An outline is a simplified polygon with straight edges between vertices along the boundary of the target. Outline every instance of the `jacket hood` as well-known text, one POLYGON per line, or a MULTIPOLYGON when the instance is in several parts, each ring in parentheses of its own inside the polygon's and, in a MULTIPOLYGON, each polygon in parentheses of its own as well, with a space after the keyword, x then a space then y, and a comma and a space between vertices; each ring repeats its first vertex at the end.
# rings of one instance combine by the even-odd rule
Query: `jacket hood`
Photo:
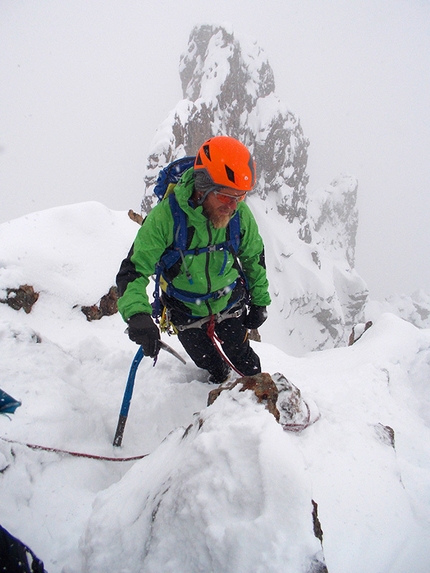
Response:
MULTIPOLYGON (((203 222, 207 222, 207 218, 203 212, 203 206, 198 206, 194 208, 194 206, 190 204, 191 197, 194 191, 194 169, 190 168, 183 174, 174 191, 179 205, 189 218, 190 223, 194 226, 197 226, 203 222)), ((235 213, 237 209, 233 212, 235 213)))

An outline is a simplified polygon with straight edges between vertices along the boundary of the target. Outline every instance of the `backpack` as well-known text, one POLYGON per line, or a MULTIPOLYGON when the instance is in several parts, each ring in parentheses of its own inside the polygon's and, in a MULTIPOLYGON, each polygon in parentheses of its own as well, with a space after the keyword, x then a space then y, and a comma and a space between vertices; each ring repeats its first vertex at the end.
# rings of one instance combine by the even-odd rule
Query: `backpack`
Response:
POLYGON ((235 286, 237 281, 218 291, 204 295, 180 290, 174 287, 171 282, 176 275, 172 276, 172 267, 178 263, 177 271, 178 273, 181 261, 184 265, 189 283, 194 284, 185 264, 185 256, 191 254, 196 255, 207 252, 212 252, 218 250, 224 252, 224 261, 219 274, 223 274, 228 258, 228 253, 233 254, 242 279, 247 288, 247 282, 237 257, 240 241, 240 220, 238 212, 232 217, 227 228, 227 240, 221 243, 196 249, 188 249, 192 239, 189 232, 191 228, 187 227, 187 217, 179 205, 173 192, 183 173, 194 165, 195 157, 185 157, 174 161, 160 171, 153 193, 158 197, 159 202, 165 199, 169 201, 174 223, 173 235, 175 241, 164 253, 156 266, 154 297, 152 317, 157 319, 161 316, 160 287, 161 282, 165 293, 183 302, 194 302, 198 299, 202 301, 222 296, 231 291, 235 286))
POLYGON ((46 573, 43 562, 23 543, 18 539, 12 536, 7 530, 0 526, 0 571, 4 571, 8 573, 46 573))
POLYGON ((184 172, 194 166, 195 157, 191 156, 187 156, 176 160, 172 162, 162 169, 159 173, 153 193, 158 197, 159 202, 172 193, 175 186, 184 172))

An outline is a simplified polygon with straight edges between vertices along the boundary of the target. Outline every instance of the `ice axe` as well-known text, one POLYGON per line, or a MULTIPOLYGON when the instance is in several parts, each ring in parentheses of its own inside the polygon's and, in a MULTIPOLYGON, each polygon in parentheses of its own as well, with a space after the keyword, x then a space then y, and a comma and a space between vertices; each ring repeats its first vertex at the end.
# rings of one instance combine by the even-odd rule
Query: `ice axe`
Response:
MULTIPOLYGON (((136 373, 139 365, 144 355, 142 347, 140 346, 132 362, 127 380, 115 435, 113 442, 113 445, 118 447, 121 446, 125 426, 127 419, 133 392, 136 373)), ((159 339, 159 344, 160 348, 168 352, 185 364, 186 362, 177 352, 163 341, 159 339)), ((155 367, 156 358, 153 362, 155 367)))

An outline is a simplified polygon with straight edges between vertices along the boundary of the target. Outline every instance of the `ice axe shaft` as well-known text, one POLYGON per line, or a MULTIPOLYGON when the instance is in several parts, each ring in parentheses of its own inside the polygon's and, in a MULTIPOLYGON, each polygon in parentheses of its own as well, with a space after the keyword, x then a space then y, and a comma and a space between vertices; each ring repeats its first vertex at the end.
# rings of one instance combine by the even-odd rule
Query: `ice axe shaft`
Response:
POLYGON ((118 447, 121 446, 125 426, 127 419, 131 401, 137 369, 144 355, 142 347, 140 346, 132 362, 129 373, 121 407, 113 445, 118 447))
MULTIPOLYGON (((124 430, 128 415, 133 392, 136 373, 139 365, 144 355, 142 347, 140 346, 132 362, 129 373, 123 398, 116 430, 113 445, 118 447, 121 446, 124 430)), ((185 364, 186 362, 177 352, 163 341, 160 339, 159 344, 160 348, 168 352, 185 364)))

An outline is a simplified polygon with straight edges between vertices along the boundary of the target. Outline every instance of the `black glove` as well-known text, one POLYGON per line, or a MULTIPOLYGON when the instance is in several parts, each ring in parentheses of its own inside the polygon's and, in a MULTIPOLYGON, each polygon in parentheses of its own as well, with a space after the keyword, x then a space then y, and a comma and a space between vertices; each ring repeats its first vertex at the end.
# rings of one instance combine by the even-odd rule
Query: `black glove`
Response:
POLYGON ((150 315, 145 313, 142 313, 131 316, 128 320, 128 337, 134 342, 142 346, 144 355, 146 356, 153 357, 157 356, 159 349, 159 345, 160 333, 158 328, 154 323, 150 315))
POLYGON ((257 329, 264 323, 267 318, 267 312, 265 306, 259 306, 251 305, 247 314, 244 321, 244 326, 250 330, 257 329))

